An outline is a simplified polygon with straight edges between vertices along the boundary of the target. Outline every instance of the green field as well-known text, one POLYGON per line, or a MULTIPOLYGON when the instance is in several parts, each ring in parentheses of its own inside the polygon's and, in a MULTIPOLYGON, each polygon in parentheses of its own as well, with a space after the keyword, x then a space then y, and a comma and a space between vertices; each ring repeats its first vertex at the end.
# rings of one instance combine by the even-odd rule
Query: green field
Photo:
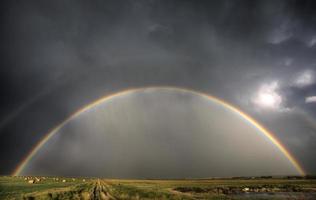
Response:
POLYGON ((316 199, 316 179, 295 178, 243 178, 221 179, 183 180, 132 180, 85 178, 41 177, 21 177, 1 176, 0 179, 0 199, 95 199, 316 199))

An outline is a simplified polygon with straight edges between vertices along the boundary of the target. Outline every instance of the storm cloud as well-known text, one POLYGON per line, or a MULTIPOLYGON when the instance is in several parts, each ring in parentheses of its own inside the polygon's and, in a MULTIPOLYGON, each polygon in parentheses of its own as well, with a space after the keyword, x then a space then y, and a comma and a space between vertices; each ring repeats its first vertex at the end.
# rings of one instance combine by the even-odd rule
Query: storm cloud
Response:
POLYGON ((316 16, 314 12, 316 6, 313 1, 232 1, 228 0, 216 1, 178 1, 173 0, 81 1, 1 1, 1 66, 0 76, 2 97, 0 101, 0 173, 10 173, 35 144, 51 129, 81 107, 105 95, 130 88, 152 86, 177 86, 205 92, 219 97, 241 108, 274 132, 305 168, 308 173, 316 173, 316 160, 312 159, 316 141, 315 116, 316 118, 315 103, 306 103, 306 98, 316 95, 315 75, 316 65, 316 16), (273 103, 275 95, 270 92, 261 92, 260 87, 277 83, 274 93, 281 97, 277 107, 267 106, 261 103, 267 99, 273 103), (256 101, 252 100, 259 96, 264 97, 256 101))

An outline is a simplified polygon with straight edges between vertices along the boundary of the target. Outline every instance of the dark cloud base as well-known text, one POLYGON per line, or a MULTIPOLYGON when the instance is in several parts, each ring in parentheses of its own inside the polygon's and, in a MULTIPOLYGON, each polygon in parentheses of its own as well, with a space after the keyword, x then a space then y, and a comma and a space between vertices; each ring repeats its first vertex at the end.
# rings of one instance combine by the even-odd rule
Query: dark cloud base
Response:
POLYGON ((314 123, 315 119, 315 104, 305 104, 305 97, 316 95, 315 83, 303 88, 292 84, 300 73, 305 70, 316 71, 316 28, 315 1, 300 0, 278 1, 198 1, 168 1, 156 0, 99 1, 1 1, 0 24, 0 55, 1 59, 0 76, 0 174, 9 174, 18 163, 46 132, 81 107, 104 95, 128 88, 161 85, 180 86, 202 91, 222 98, 236 105, 263 123, 280 138, 303 165, 308 173, 316 173, 316 160, 312 159, 316 144, 314 123), (280 86, 278 91, 283 97, 282 107, 291 110, 287 113, 275 111, 259 111, 251 102, 251 98, 261 85, 277 80, 280 86), (305 120, 305 115, 311 116, 311 120, 305 120))

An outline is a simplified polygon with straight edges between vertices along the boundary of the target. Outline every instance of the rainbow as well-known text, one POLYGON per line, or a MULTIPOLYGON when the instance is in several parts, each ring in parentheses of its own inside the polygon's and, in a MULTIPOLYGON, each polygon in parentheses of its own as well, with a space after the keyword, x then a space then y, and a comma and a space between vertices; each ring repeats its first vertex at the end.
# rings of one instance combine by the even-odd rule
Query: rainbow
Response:
POLYGON ((150 89, 163 89, 171 91, 188 92, 203 97, 212 102, 217 103, 227 109, 238 115, 249 123, 253 126, 271 141, 284 155, 295 168, 300 175, 305 175, 305 172, 302 167, 294 157, 280 141, 276 138, 272 132, 267 129, 253 118, 235 106, 223 100, 218 98, 199 91, 192 90, 184 88, 172 87, 146 87, 129 89, 119 92, 105 96, 85 106, 74 113, 67 118, 61 123, 49 131, 31 150, 22 161, 16 168, 13 173, 14 177, 18 175, 22 172, 25 167, 38 151, 45 145, 47 141, 51 138, 67 123, 81 114, 89 110, 94 107, 103 103, 109 100, 114 99, 117 97, 123 96, 127 94, 139 91, 150 89))

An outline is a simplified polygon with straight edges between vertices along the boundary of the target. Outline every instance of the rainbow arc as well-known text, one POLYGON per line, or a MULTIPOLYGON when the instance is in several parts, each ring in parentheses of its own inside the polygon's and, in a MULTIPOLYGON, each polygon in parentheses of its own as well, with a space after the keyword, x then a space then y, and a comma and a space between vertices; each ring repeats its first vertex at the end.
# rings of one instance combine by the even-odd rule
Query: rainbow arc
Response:
POLYGON ((71 115, 61 123, 49 131, 31 150, 13 172, 13 175, 20 175, 29 162, 36 154, 47 142, 51 138, 65 125, 70 121, 85 112, 96 106, 106 102, 107 101, 115 99, 117 97, 123 96, 131 93, 148 89, 163 89, 173 91, 179 91, 191 93, 205 98, 224 107, 234 113, 238 115, 243 119, 253 126, 272 142, 276 146, 295 168, 300 175, 305 175, 303 168, 285 146, 275 137, 273 133, 266 128, 249 115, 244 112, 235 106, 223 100, 205 93, 197 91, 184 88, 172 87, 144 87, 142 88, 135 88, 126 90, 112 94, 108 95, 97 100, 92 103, 85 106, 77 111, 71 115))

